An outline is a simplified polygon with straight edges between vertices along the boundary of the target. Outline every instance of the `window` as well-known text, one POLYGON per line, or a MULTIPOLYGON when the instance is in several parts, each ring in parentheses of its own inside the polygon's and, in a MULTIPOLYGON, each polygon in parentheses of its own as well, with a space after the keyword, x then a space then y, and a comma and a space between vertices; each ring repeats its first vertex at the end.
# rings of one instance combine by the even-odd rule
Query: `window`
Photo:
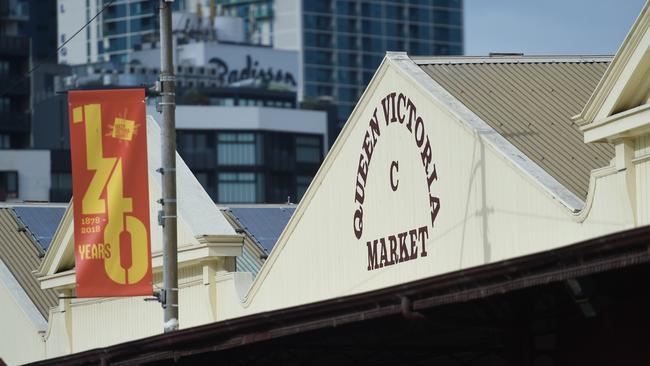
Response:
POLYGON ((305 50, 305 62, 310 64, 331 65, 332 61, 332 52, 321 51, 305 50))
POLYGON ((363 45, 363 50, 367 52, 381 53, 385 52, 384 51, 382 44, 382 39, 380 38, 368 37, 363 37, 362 43, 363 45))
POLYGON ((329 13, 331 9, 331 1, 329 0, 321 0, 317 1, 309 0, 304 0, 303 6, 303 10, 306 12, 314 12, 329 13))
POLYGON ((362 23, 362 30, 364 34, 379 35, 380 37, 382 33, 381 24, 379 21, 375 20, 363 20, 362 23))
POLYGON ((2 60, 1 62, 0 60, 0 75, 5 75, 9 74, 10 66, 10 65, 9 61, 2 60))
POLYGON ((72 190, 72 182, 71 173, 52 173, 51 178, 52 189, 68 190, 72 190))
POLYGON ((368 3, 362 3, 361 10, 362 8, 362 15, 365 17, 380 18, 381 16, 381 6, 380 4, 368 3))
POLYGON ((220 133, 218 136, 217 151, 217 159, 218 165, 226 166, 231 165, 255 165, 257 160, 256 157, 256 146, 255 135, 252 133, 220 133))
POLYGON ((9 149, 10 147, 10 136, 7 134, 0 134, 0 149, 9 149))
POLYGON ((357 24, 354 18, 347 18, 341 17, 337 19, 337 30, 340 32, 352 33, 356 33, 357 31, 357 24))
POLYGON ((339 69, 338 74, 338 80, 340 83, 347 84, 356 84, 357 82, 357 72, 353 70, 343 70, 339 69))
POLYGON ((358 66, 357 57, 356 53, 352 53, 338 52, 337 58, 338 60, 338 64, 339 66, 350 67, 356 67, 358 66))
POLYGON ((386 35, 392 37, 403 37, 405 36, 404 29, 404 25, 403 23, 399 23, 387 22, 385 26, 386 28, 386 35))
POLYGON ((304 25, 305 29, 310 29, 326 31, 327 30, 331 30, 331 17, 326 16, 306 15, 304 17, 304 25))
POLYGON ((355 102, 356 103, 358 90, 356 88, 344 87, 339 87, 338 90, 338 100, 342 101, 355 102))
POLYGON ((355 50, 358 48, 357 43, 356 36, 339 35, 337 38, 337 48, 343 50, 355 50))
POLYGON ((305 193, 311 182, 312 178, 311 176, 302 176, 298 175, 300 176, 296 176, 296 195, 298 202, 302 198, 305 193))
POLYGON ((255 173, 245 172, 232 172, 230 173, 218 173, 218 202, 223 203, 252 203, 256 202, 256 184, 255 173))
POLYGON ((413 8, 409 8, 409 19, 412 21, 417 21, 427 23, 431 22, 430 21, 430 13, 431 12, 426 9, 421 8, 417 8, 411 7, 413 8))
POLYGON ((309 47, 332 48, 332 39, 331 34, 321 33, 305 32, 305 45, 309 47))
POLYGON ((333 76, 332 69, 327 68, 313 67, 306 67, 305 77, 307 81, 324 82, 328 82, 332 80, 333 76))
POLYGON ((297 136, 295 141, 296 141, 296 162, 313 163, 319 163, 321 160, 321 155, 322 149, 319 137, 309 136, 297 136))
POLYGON ((386 47, 387 51, 405 51, 404 41, 399 39, 386 39, 386 47))
POLYGON ((10 199, 14 199, 18 198, 18 175, 17 171, 0 171, 0 201, 4 201, 10 199))
POLYGON ((337 0, 337 13, 341 15, 356 15, 356 5, 354 2, 346 1, 339 0, 338 2, 337 0))
POLYGON ((10 110, 11 105, 10 103, 10 99, 6 97, 0 97, 0 113, 5 112, 9 112, 10 110))

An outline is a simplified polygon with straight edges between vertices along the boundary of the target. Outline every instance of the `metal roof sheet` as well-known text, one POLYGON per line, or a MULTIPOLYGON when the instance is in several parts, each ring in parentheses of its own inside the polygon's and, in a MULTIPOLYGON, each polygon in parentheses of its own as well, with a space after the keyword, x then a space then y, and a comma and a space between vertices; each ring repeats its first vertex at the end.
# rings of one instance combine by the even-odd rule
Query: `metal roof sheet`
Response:
POLYGON ((581 111, 611 61, 611 57, 586 57, 582 56, 556 57, 521 57, 474 57, 434 58, 414 57, 413 59, 428 75, 501 135, 581 199, 586 200, 591 170, 608 165, 614 154, 613 147, 608 144, 587 144, 583 142, 583 134, 570 118, 581 111))
POLYGON ((55 306, 58 300, 54 291, 50 289, 46 290, 41 289, 39 284, 32 272, 37 269, 40 263, 40 257, 41 251, 31 234, 26 231, 23 225, 15 215, 13 209, 4 207, 6 208, 0 208, 0 259, 9 269, 12 274, 39 311, 47 320, 49 308, 55 306))
POLYGON ((31 232, 35 239, 44 251, 47 251, 53 236, 65 212, 65 207, 24 206, 14 206, 13 209, 16 215, 29 231, 31 232))
POLYGON ((295 207, 233 207, 227 210, 237 221, 243 230, 252 238, 268 253, 270 253, 289 220, 295 211, 295 207))

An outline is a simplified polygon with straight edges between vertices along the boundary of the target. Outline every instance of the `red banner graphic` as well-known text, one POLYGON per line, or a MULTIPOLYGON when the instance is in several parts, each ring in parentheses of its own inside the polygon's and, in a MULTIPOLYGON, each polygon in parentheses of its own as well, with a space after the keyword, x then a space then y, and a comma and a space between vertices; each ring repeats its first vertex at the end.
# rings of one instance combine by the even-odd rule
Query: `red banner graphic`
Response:
POLYGON ((146 125, 144 95, 144 89, 69 91, 69 95, 70 136, 72 163, 74 219, 74 238, 77 297, 102 297, 152 295, 152 285, 146 125))

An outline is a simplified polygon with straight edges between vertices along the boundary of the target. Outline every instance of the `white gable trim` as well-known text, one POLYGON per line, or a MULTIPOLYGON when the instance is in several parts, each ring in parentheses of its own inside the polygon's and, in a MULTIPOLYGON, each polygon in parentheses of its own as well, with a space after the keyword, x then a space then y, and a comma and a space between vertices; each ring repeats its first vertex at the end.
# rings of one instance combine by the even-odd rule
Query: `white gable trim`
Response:
POLYGON ((47 321, 38 310, 21 286, 12 274, 9 269, 1 259, 0 261, 0 281, 4 283, 16 302, 23 311, 27 317, 33 324, 37 331, 44 332, 47 328, 47 321))
POLYGON ((578 124, 583 126, 593 122, 599 117, 605 118, 611 114, 617 103, 620 96, 633 73, 635 66, 630 64, 634 56, 639 51, 639 46, 643 41, 650 24, 649 8, 650 3, 646 2, 639 15, 616 54, 612 62, 599 82, 590 98, 579 115, 572 117, 578 124), (629 71, 631 67, 632 69, 627 77, 623 78, 624 72, 629 71))

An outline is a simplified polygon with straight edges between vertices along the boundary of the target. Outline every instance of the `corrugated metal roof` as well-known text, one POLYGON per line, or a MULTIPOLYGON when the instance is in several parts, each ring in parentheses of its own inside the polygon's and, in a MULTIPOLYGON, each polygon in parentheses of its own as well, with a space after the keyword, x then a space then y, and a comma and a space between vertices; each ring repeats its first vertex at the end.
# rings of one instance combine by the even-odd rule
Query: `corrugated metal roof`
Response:
POLYGON ((295 207, 239 207, 227 209, 228 211, 235 219, 241 227, 251 237, 269 254, 272 250, 284 228, 295 211, 295 207))
POLYGON ((613 147, 608 144, 584 144, 583 134, 570 118, 581 111, 611 61, 611 57, 522 57, 494 57, 412 58, 425 72, 474 113, 577 196, 586 199, 591 170, 608 165, 614 154, 613 147))
POLYGON ((17 218, 11 208, 0 208, 0 260, 8 267, 12 274, 35 305, 44 318, 47 319, 49 308, 57 305, 57 296, 53 290, 42 290, 37 280, 31 272, 37 269, 40 263, 40 249, 34 241, 33 237, 25 229, 23 225, 17 218))
POLYGON ((14 206, 13 209, 16 215, 25 226, 33 235, 36 240, 44 251, 47 251, 53 236, 65 212, 65 207, 22 206, 14 206))

